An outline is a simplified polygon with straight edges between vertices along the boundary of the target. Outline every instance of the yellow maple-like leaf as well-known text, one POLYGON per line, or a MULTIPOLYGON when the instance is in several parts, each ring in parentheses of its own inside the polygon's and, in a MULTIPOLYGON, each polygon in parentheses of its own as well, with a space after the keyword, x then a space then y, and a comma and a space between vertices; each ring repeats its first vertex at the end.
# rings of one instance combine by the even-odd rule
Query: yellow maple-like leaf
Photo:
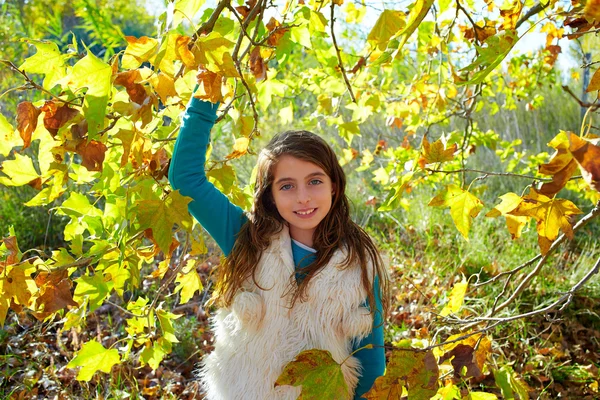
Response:
POLYGON ((579 165, 584 180, 594 189, 600 193, 600 147, 571 133, 569 140, 569 151, 572 155, 579 165))
POLYGON ((526 225, 530 218, 526 216, 517 216, 509 214, 512 211, 524 200, 518 195, 511 192, 499 197, 503 201, 495 207, 484 216, 489 217, 505 216, 507 227, 513 239, 520 238, 523 227, 526 225))
POLYGON ((436 207, 450 207, 450 214, 457 228, 467 241, 470 228, 472 219, 478 215, 483 205, 483 204, 477 197, 465 190, 455 185, 451 184, 441 193, 432 199, 428 205, 436 207))
POLYGON ((542 254, 546 254, 554 240, 558 237, 559 231, 563 231, 571 240, 573 237, 572 223, 568 220, 570 216, 583 213, 570 200, 562 199, 550 198, 538 192, 532 188, 529 193, 523 197, 523 201, 514 210, 510 212, 511 215, 533 217, 537 223, 538 241, 542 254))
POLYGON ((454 160, 454 154, 457 149, 456 143, 451 146, 446 148, 443 142, 439 139, 431 144, 424 136, 421 156, 418 161, 419 166, 424 169, 427 164, 437 163, 441 163, 454 160))
POLYGON ((158 48, 159 42, 155 39, 145 36, 138 38, 131 36, 127 36, 124 38, 128 41, 128 45, 122 57, 122 67, 126 69, 134 69, 139 67, 144 62, 148 61, 153 58, 158 48))
POLYGON ((186 265, 183 269, 182 272, 178 273, 177 277, 175 282, 179 284, 176 286, 175 291, 181 291, 180 304, 184 304, 188 302, 193 296, 196 291, 200 292, 203 288, 203 286, 199 275, 195 268, 196 264, 194 260, 188 260, 186 265))

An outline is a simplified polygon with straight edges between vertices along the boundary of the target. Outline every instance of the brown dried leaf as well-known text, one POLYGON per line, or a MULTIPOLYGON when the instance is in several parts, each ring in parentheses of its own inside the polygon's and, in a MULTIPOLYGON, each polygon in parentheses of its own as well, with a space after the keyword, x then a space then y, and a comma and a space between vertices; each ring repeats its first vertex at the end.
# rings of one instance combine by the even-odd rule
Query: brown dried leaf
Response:
POLYGON ((42 320, 54 313, 68 306, 79 307, 78 303, 74 301, 71 292, 72 282, 68 277, 68 270, 63 270, 50 273, 43 271, 35 278, 35 282, 39 289, 40 296, 36 299, 36 308, 40 311, 33 315, 39 320, 42 320))
POLYGON ((259 82, 266 79, 267 74, 267 67, 261 55, 259 45, 253 49, 250 55, 249 62, 251 71, 255 77, 257 82, 259 82))
POLYGON ((43 120, 45 127, 54 138, 58 132, 58 130, 68 122, 79 114, 78 110, 71 108, 67 104, 59 106, 55 101, 47 101, 40 109, 44 114, 43 120))
POLYGON ((586 90, 586 92, 588 92, 600 90, 600 67, 594 74, 592 77, 590 82, 586 90))
POLYGON ((131 70, 119 73, 115 79, 114 84, 124 86, 131 100, 136 103, 140 105, 144 104, 148 96, 146 90, 143 85, 138 82, 142 82, 142 77, 139 70, 131 70))
POLYGON ((271 18, 267 24, 266 27, 270 33, 267 39, 267 44, 271 46, 276 47, 281 39, 288 30, 288 28, 281 28, 281 24, 275 18, 271 17, 271 18))
POLYGON ((475 350, 472 346, 460 343, 450 351, 444 354, 440 359, 440 363, 450 359, 454 369, 454 374, 455 378, 460 379, 462 370, 466 366, 465 378, 474 377, 476 378, 482 376, 481 369, 478 364, 475 355, 475 350))
POLYGON ((222 100, 221 84, 223 79, 221 75, 211 71, 204 70, 198 73, 197 78, 199 85, 198 89, 193 96, 203 100, 207 100, 213 103, 216 103, 222 100))
POLYGON ((571 133, 569 150, 579 165, 582 175, 585 180, 591 187, 600 192, 600 146, 595 145, 571 133))
POLYGON ((38 117, 41 112, 38 108, 34 106, 31 102, 26 101, 18 104, 17 107, 17 128, 22 139, 24 143, 24 149, 29 147, 31 143, 31 135, 35 130, 37 126, 37 121, 38 117))
POLYGON ((82 165, 90 171, 102 171, 105 155, 107 148, 103 143, 94 140, 90 141, 82 140, 76 147, 76 153, 82 157, 82 165))

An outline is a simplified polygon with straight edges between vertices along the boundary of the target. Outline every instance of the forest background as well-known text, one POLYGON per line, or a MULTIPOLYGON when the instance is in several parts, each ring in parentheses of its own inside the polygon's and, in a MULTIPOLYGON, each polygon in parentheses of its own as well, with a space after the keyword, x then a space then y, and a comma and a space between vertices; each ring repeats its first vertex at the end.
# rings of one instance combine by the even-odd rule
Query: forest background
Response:
MULTIPOLYGON (((599 74, 597 60, 600 2, 472 1, 426 0, 395 2, 298 0, 285 3, 178 0, 167 4, 102 0, 12 0, 0 2, 0 327, 0 398, 200 398, 192 369, 213 346, 205 304, 213 283, 211 273, 221 260, 218 248, 187 213, 188 200, 169 188, 166 172, 181 115, 196 86, 198 65, 205 66, 195 96, 222 103, 206 170, 210 179, 238 205, 249 209, 255 154, 274 133, 294 127, 316 131, 334 146, 347 173, 354 219, 375 238, 389 262, 393 283, 392 309, 386 328, 387 372, 367 395, 369 399, 599 398, 600 310, 599 186, 600 152, 597 136, 599 74)), ((345 389, 338 363, 319 351, 301 354, 280 377, 279 384, 302 385, 304 398, 337 399, 345 389)))

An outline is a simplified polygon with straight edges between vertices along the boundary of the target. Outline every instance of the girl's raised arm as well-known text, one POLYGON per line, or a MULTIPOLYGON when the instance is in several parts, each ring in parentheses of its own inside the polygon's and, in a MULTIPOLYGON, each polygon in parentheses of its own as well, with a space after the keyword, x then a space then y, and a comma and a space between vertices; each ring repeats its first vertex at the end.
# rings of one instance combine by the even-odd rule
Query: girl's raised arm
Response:
POLYGON ((246 218, 241 208, 235 205, 207 179, 204 169, 207 147, 210 141, 210 131, 216 120, 216 112, 219 105, 203 101, 193 97, 184 114, 179 134, 175 145, 169 170, 169 180, 173 189, 179 190, 182 195, 191 197, 193 201, 189 203, 189 211, 214 239, 226 256, 230 253, 238 233, 246 218))

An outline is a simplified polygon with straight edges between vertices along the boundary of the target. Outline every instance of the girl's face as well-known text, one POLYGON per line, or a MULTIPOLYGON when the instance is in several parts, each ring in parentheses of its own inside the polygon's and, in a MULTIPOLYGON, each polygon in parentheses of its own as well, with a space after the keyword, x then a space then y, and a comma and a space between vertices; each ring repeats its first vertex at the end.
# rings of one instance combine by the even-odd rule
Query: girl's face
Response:
POLYGON ((274 177, 272 187, 272 193, 276 208, 281 216, 289 225, 290 237, 311 248, 313 244, 313 234, 317 226, 325 217, 331 208, 333 194, 335 189, 330 178, 322 168, 313 163, 296 158, 290 155, 284 155, 279 158, 274 168, 274 177))

